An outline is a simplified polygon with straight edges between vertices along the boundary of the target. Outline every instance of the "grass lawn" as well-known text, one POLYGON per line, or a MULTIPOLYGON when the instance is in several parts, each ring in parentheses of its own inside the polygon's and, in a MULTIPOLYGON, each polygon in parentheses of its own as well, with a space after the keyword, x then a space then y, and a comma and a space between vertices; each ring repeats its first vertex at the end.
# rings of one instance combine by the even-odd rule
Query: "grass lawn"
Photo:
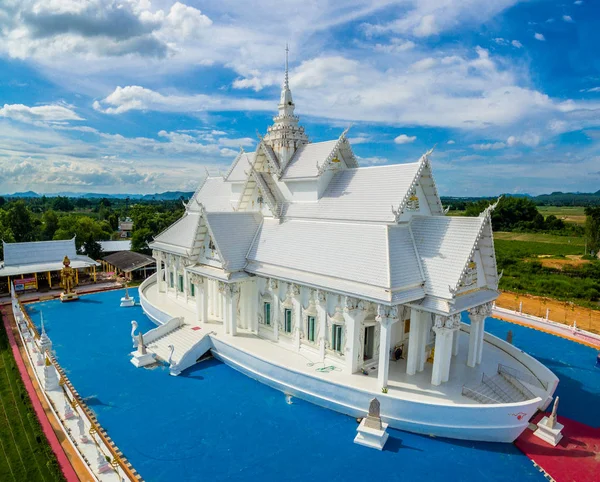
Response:
MULTIPOLYGON (((570 246, 579 246, 584 247, 585 241, 583 237, 573 236, 561 236, 543 233, 529 233, 507 232, 494 232, 494 240, 506 240, 527 242, 534 243, 546 243, 570 246)), ((545 255, 550 253, 541 253, 545 255)))
POLYGON ((28 482, 45 481, 60 481, 64 480, 54 456, 40 427, 17 369, 3 324, 0 322, 0 481, 28 482))
POLYGON ((585 224, 586 217, 584 213, 584 207, 580 206, 538 206, 538 211, 545 216, 553 215, 562 220, 568 222, 579 224, 585 224))

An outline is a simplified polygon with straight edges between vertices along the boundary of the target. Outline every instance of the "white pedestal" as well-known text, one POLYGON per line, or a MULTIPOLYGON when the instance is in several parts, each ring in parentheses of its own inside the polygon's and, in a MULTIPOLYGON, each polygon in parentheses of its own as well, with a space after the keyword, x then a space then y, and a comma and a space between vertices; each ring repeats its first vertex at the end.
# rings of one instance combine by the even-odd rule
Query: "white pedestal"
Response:
POLYGON ((564 427, 561 423, 556 422, 554 428, 552 428, 547 425, 549 421, 549 417, 544 417, 537 425, 538 427, 534 433, 535 436, 554 446, 558 445, 563 436, 561 432, 564 427))
POLYGON ((64 292, 60 294, 60 298, 61 302, 75 301, 75 300, 79 299, 79 297, 77 293, 64 293, 64 292))
POLYGON ((354 443, 377 449, 382 450, 387 440, 389 435, 386 431, 388 424, 386 423, 382 423, 382 429, 379 430, 365 426, 366 418, 364 418, 357 429, 357 434, 354 440, 354 443))
POLYGON ((51 365, 47 366, 44 366, 44 377, 43 381, 44 389, 47 391, 53 390, 59 387, 59 380, 55 368, 51 365))
POLYGON ((131 363, 136 367, 143 367, 155 363, 154 355, 152 353, 140 354, 136 351, 135 351, 130 354, 132 354, 131 363))
POLYGON ((132 297, 122 297, 120 301, 120 307, 131 307, 135 306, 135 299, 132 297))

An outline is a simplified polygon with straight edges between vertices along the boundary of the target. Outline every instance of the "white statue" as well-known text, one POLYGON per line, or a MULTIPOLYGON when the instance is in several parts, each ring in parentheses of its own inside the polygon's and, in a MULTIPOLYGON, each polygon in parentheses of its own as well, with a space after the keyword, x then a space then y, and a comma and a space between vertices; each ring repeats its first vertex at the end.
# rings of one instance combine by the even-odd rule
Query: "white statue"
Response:
POLYGON ((135 336, 135 332, 138 327, 137 321, 133 320, 131 322, 132 329, 131 327, 131 335, 133 342, 133 347, 136 348, 137 346, 137 341, 135 336))
POLYGON ((79 432, 80 441, 83 443, 87 443, 90 441, 89 440, 85 431, 85 426, 84 421, 82 416, 78 417, 77 424, 79 432))

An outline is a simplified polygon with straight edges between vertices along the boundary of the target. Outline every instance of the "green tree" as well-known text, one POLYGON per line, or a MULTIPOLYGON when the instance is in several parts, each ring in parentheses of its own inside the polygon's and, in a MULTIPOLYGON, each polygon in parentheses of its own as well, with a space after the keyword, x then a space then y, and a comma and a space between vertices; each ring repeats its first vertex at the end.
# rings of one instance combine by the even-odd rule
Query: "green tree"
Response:
POLYGON ((18 200, 12 204, 8 211, 8 224, 14 236, 15 242, 21 242, 36 241, 36 224, 31 212, 23 200, 18 200))
POLYGON ((588 251, 597 254, 600 250, 600 207, 587 207, 584 211, 586 215, 585 233, 588 251))
POLYGON ((59 225, 59 219, 57 214, 52 210, 47 210, 42 216, 42 233, 43 239, 48 240, 52 240, 57 229, 59 225))
POLYGON ((52 206, 54 210, 65 212, 69 212, 74 210, 75 206, 73 202, 70 198, 62 196, 58 196, 52 200, 52 206))
POLYGON ((79 251, 85 242, 93 241, 106 240, 110 239, 112 231, 108 223, 104 221, 98 221, 87 216, 67 215, 59 218, 59 227, 55 233, 54 239, 70 239, 76 236, 76 246, 79 251))
POLYGON ((141 229, 136 229, 133 233, 131 239, 131 250, 137 252, 147 254, 151 254, 151 251, 147 244, 153 240, 153 234, 151 230, 147 228, 143 228, 141 229))
MULTIPOLYGON (((0 240, 9 243, 15 241, 14 236, 12 230, 8 221, 8 212, 0 210, 0 240)), ((0 259, 4 259, 3 250, 3 243, 0 243, 0 259)))
POLYGON ((83 244, 83 249, 86 255, 92 259, 97 260, 102 257, 103 251, 101 245, 95 240, 90 235, 87 240, 83 244))

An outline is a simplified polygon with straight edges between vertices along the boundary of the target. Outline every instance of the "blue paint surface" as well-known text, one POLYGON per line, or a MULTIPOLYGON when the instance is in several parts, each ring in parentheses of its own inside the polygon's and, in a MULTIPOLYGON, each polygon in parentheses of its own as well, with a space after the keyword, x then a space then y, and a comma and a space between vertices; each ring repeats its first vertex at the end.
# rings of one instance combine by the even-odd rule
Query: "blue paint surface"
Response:
MULTIPOLYGON (((165 367, 152 370, 136 369, 129 361, 131 320, 135 319, 144 332, 154 326, 143 314, 140 307, 118 308, 122 290, 83 296, 78 302, 63 304, 57 301, 37 303, 26 307, 38 327, 41 310, 58 359, 74 385, 119 447, 147 481, 259 480, 264 481, 406 481, 419 480, 504 481, 508 480, 539 481, 545 480, 529 460, 514 445, 462 441, 434 438, 393 430, 384 451, 380 452, 353 444, 357 424, 354 419, 296 399, 287 405, 285 395, 243 375, 215 360, 206 361, 176 377, 169 376, 165 367)), ((496 320, 487 320, 486 329, 503 338, 510 328, 515 334, 515 345, 526 347, 561 376, 561 413, 589 424, 593 418, 585 404, 598 396, 600 370, 594 369, 595 355, 581 345, 496 320)))

